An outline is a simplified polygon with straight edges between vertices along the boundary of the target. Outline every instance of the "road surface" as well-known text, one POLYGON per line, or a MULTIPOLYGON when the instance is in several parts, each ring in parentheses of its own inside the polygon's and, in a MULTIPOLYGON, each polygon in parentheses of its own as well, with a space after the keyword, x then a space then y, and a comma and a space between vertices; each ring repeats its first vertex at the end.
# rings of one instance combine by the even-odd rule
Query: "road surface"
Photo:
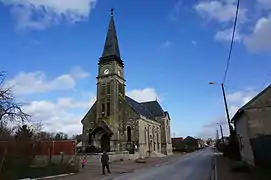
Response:
POLYGON ((214 153, 213 149, 209 148, 205 148, 207 149, 200 150, 184 156, 180 158, 162 165, 158 165, 150 168, 138 170, 131 173, 125 174, 121 176, 114 178, 114 180, 128 180, 126 179, 133 180, 209 180, 212 168, 212 160, 214 153))

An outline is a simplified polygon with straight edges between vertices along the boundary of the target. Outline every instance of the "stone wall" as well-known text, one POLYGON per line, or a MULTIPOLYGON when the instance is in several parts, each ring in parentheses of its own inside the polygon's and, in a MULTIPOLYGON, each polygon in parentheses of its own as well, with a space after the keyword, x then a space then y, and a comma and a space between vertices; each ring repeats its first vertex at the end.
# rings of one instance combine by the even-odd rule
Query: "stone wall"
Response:
MULTIPOLYGON (((135 154, 130 154, 126 151, 125 153, 125 151, 120 153, 110 152, 108 153, 109 157, 109 161, 111 162, 115 162, 123 160, 123 161, 130 160, 135 160, 139 158, 139 153, 136 152, 135 154)), ((102 153, 98 153, 100 154, 92 155, 88 155, 87 158, 87 163, 101 163, 101 157, 102 153)))
POLYGON ((146 118, 142 117, 142 118, 138 120, 139 134, 139 156, 142 157, 150 156, 151 152, 154 151, 161 153, 161 133, 160 124, 155 121, 147 120, 146 118))
POLYGON ((238 138, 239 136, 240 150, 241 156, 243 160, 251 164, 254 164, 254 158, 253 151, 251 145, 248 128, 247 124, 247 120, 245 115, 241 115, 237 122, 236 120, 235 126, 237 131, 238 138))

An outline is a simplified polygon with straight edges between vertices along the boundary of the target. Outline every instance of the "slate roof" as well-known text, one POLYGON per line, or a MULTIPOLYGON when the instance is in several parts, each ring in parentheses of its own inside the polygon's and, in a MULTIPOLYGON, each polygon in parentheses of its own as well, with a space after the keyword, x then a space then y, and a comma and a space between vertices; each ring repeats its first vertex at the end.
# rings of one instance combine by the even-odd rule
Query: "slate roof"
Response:
POLYGON ((153 115, 145 106, 138 102, 127 96, 125 96, 125 99, 128 104, 139 114, 145 116, 145 117, 150 119, 154 119, 154 116, 153 115))
POLYGON ((102 56, 102 58, 105 57, 112 56, 116 56, 120 58, 120 54, 118 42, 116 31, 114 20, 113 12, 112 14, 111 12, 111 16, 109 25, 106 39, 102 56))
POLYGON ((165 113, 160 105, 157 101, 149 101, 151 102, 146 102, 140 103, 147 108, 152 114, 153 116, 158 117, 164 117, 165 115, 165 113))
POLYGON ((188 136, 183 140, 186 141, 193 141, 197 140, 197 139, 190 136, 188 136))
POLYGON ((155 119, 155 117, 164 117, 165 113, 160 105, 157 101, 153 101, 140 103, 131 98, 127 96, 125 96, 125 99, 128 104, 139 114, 146 117, 146 118, 151 119, 155 119))

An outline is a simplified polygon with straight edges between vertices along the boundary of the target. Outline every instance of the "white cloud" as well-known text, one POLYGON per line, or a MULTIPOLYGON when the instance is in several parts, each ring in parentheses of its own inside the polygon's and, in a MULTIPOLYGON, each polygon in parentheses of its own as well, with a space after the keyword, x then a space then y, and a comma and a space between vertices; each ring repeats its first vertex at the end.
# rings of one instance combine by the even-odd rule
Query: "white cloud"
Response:
POLYGON ((168 48, 169 48, 174 44, 170 41, 165 41, 163 45, 163 47, 168 48))
MULTIPOLYGON (((222 23, 229 22, 233 22, 235 18, 236 8, 236 3, 235 1, 213 0, 211 1, 202 1, 200 2, 196 5, 194 7, 200 15, 207 19, 211 20, 215 20, 222 23)), ((246 9, 244 9, 240 8, 239 14, 239 18, 238 16, 239 21, 245 21, 246 19, 246 9)))
POLYGON ((72 73, 61 75, 53 79, 48 79, 44 73, 39 71, 31 72, 29 73, 21 72, 16 76, 12 79, 7 82, 7 86, 13 86, 14 90, 17 95, 24 94, 42 93, 55 90, 67 90, 74 89, 74 88, 76 84, 76 78, 84 78, 88 77, 89 74, 78 67, 77 67, 70 72, 72 73))
MULTIPOLYGON (((67 97, 63 98, 59 98, 55 101, 39 100, 41 101, 32 101, 25 105, 24 108, 25 112, 32 116, 33 120, 42 121, 44 130, 51 132, 56 132, 60 131, 63 132, 71 134, 69 135, 81 133, 82 126, 81 121, 85 114, 94 103, 96 100, 96 96, 92 93, 83 93, 81 97, 88 97, 84 100, 78 100, 74 98, 67 97)), ((151 88, 144 88, 146 89, 133 90, 127 93, 128 96, 140 102, 150 101, 154 100, 159 99, 157 92, 151 88)))
MULTIPOLYGON (((240 108, 253 98, 257 93, 252 89, 248 89, 243 91, 238 91, 231 93, 227 95, 227 101, 229 110, 230 118, 236 113, 239 108, 240 108)), ((219 135, 220 133, 219 125, 221 125, 222 126, 224 135, 227 136, 229 135, 229 128, 227 122, 226 116, 226 112, 224 110, 224 113, 217 117, 211 120, 206 122, 206 124, 202 127, 200 133, 199 131, 199 136, 206 138, 207 137, 216 137, 216 130, 219 130, 219 135)), ((224 107, 224 103, 222 107, 223 109, 224 107)))
POLYGON ((78 115, 77 111, 86 112, 93 104, 96 100, 95 96, 90 96, 92 97, 83 101, 77 100, 70 98, 60 98, 56 101, 45 101, 47 100, 39 101, 33 101, 24 106, 25 112, 31 115, 32 119, 35 120, 41 121, 44 126, 44 130, 51 132, 55 132, 59 131, 71 134, 81 133, 81 120, 83 117, 83 115, 78 115))
POLYGON ((0 0, 0 2, 12 7, 12 12, 19 28, 28 28, 43 29, 53 24, 58 24, 62 22, 74 23, 75 22, 82 21, 88 18, 90 12, 95 6, 97 0, 0 0))
POLYGON ((154 90, 156 89, 150 88, 147 88, 143 89, 139 89, 133 90, 129 92, 127 92, 127 95, 132 98, 139 102, 143 102, 150 101, 158 100, 162 101, 161 100, 158 95, 158 93, 154 90))
POLYGON ((247 103, 250 99, 256 95, 256 92, 252 90, 247 90, 245 91, 237 91, 228 95, 227 98, 228 103, 233 104, 237 104, 241 106, 247 103))
POLYGON ((257 93, 257 92, 252 89, 248 89, 248 90, 241 91, 237 91, 229 94, 227 96, 227 101, 229 105, 229 109, 230 117, 232 117, 237 111, 240 108, 252 99, 257 93))
POLYGON ((26 73, 24 72, 20 72, 16 77, 12 79, 8 82, 8 86, 13 86, 14 90, 16 94, 25 94, 40 93, 55 90, 65 90, 72 89, 74 88, 76 83, 75 82, 73 78, 69 75, 63 75, 59 76, 52 80, 47 80, 46 76, 43 72, 37 71, 35 72, 26 73))
MULTIPOLYGON (((215 40, 222 41, 231 41, 232 37, 232 30, 233 32, 232 28, 230 28, 228 29, 222 30, 217 32, 215 36, 215 40)), ((241 41, 243 37, 242 36, 239 32, 238 29, 236 29, 235 34, 234 41, 241 41)))
POLYGON ((247 49, 254 52, 267 51, 271 51, 271 38, 270 34, 271 30, 271 14, 267 17, 263 17, 258 20, 254 27, 254 31, 253 31, 252 35, 249 36, 245 38, 244 44, 246 45, 247 49))
POLYGON ((71 70, 70 75, 74 78, 86 78, 90 76, 90 73, 87 72, 83 70, 80 66, 77 66, 75 67, 71 70))
POLYGON ((227 122, 226 117, 227 116, 223 115, 222 116, 215 118, 209 121, 204 125, 203 126, 198 134, 199 137, 204 138, 216 138, 216 133, 218 129, 219 136, 221 137, 220 124, 222 127, 224 137, 229 135, 229 131, 227 122))

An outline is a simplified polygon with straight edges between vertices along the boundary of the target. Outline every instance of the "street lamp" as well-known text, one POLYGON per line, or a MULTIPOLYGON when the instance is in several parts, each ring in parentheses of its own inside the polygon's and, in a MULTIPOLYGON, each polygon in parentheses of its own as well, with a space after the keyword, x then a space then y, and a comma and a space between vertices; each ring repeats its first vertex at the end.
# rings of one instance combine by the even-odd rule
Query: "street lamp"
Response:
MULTIPOLYGON (((233 128, 230 122, 230 116, 229 115, 227 102, 225 92, 224 85, 222 82, 221 85, 223 96, 225 108, 227 119, 228 124, 230 133, 231 136, 233 133, 233 128)), ((215 85, 218 83, 210 82, 208 83, 211 85, 215 85)))

